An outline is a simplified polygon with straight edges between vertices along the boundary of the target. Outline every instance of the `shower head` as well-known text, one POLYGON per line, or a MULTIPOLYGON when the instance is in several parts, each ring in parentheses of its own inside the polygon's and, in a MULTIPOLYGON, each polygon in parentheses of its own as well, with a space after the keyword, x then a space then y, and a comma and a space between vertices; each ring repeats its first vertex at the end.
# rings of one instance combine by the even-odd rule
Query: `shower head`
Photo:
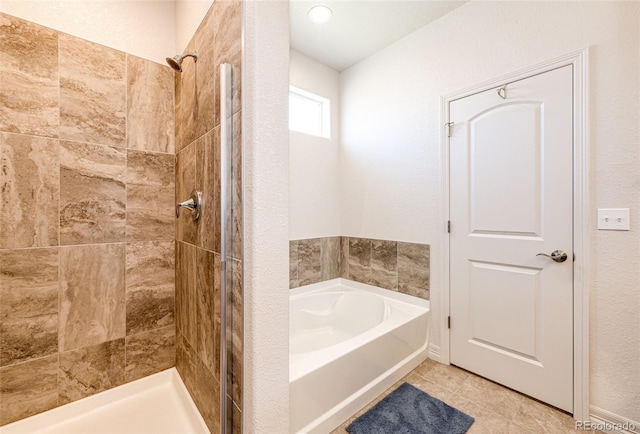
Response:
POLYGON ((198 56, 197 52, 188 52, 181 54, 177 55, 171 58, 167 57, 166 61, 171 68, 179 72, 182 72, 182 63, 185 57, 193 57, 195 62, 197 62, 198 56))

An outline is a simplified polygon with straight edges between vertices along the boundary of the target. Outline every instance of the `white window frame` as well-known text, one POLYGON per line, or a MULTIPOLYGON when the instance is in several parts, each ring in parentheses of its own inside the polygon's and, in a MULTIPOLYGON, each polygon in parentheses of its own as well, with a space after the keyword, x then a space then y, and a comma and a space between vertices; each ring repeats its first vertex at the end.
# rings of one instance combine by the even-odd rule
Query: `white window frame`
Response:
POLYGON ((305 131, 292 128, 289 123, 289 130, 309 135, 330 139, 331 137, 331 124, 330 117, 331 119, 330 100, 308 91, 292 85, 289 85, 289 97, 292 95, 318 103, 321 107, 320 132, 305 131))

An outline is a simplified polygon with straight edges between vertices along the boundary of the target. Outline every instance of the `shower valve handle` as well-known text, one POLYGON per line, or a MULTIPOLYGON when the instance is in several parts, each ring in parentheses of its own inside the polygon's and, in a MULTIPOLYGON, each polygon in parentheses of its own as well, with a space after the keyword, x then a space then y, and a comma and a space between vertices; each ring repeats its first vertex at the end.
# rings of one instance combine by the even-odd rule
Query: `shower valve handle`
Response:
POLYGON ((180 203, 176 204, 176 218, 179 218, 181 213, 181 208, 186 208, 190 210, 192 218, 195 221, 199 219, 201 211, 202 203, 202 193, 195 189, 192 190, 190 199, 180 203))

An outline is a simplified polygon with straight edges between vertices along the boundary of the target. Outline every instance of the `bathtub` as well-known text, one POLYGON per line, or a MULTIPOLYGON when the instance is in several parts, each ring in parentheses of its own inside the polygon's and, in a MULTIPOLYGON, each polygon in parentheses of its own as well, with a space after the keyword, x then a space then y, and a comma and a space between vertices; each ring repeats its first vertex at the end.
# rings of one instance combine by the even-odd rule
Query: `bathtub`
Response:
POLYGON ((174 367, 161 372, 18 421, 0 427, 0 434, 30 434, 34 433, 61 434, 151 434, 210 434, 208 429, 174 367))
POLYGON ((340 278, 293 289, 290 294, 290 433, 328 433, 338 426, 426 359, 428 354, 429 302, 415 297, 340 278))

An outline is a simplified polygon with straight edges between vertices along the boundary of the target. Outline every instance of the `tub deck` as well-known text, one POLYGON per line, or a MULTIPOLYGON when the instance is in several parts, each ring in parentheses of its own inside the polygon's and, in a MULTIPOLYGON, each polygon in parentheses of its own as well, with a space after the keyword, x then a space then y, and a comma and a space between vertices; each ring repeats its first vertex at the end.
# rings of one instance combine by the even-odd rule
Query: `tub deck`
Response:
POLYGON ((1 427, 0 434, 25 434, 29 433, 60 434, 209 434, 209 431, 174 367, 162 372, 123 385, 74 402, 1 427))

